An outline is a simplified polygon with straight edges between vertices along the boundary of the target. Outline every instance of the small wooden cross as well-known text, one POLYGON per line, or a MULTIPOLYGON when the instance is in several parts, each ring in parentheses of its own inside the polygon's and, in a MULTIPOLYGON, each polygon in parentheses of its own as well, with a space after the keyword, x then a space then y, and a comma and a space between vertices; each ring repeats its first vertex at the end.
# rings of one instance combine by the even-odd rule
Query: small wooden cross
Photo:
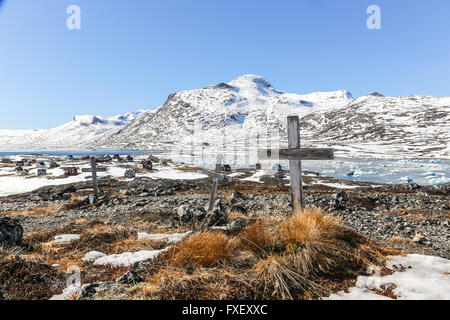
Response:
POLYGON ((298 116, 289 116, 287 119, 288 141, 288 149, 272 150, 259 150, 258 153, 260 159, 273 159, 272 155, 278 153, 278 159, 285 159, 289 160, 290 176, 294 210, 303 210, 304 204, 302 185, 302 175, 301 160, 334 160, 334 150, 330 148, 300 148, 300 141, 299 118, 298 116))
POLYGON ((213 182, 212 187, 209 204, 208 208, 208 212, 211 212, 213 209, 217 194, 217 191, 219 182, 223 182, 228 183, 234 180, 230 177, 226 175, 222 174, 220 174, 221 165, 223 157, 220 153, 217 157, 215 171, 212 171, 203 169, 201 173, 208 175, 208 176, 213 178, 213 182))
POLYGON ((90 159, 91 168, 82 168, 82 172, 90 172, 92 173, 92 177, 94 193, 95 198, 97 198, 98 200, 99 191, 98 187, 97 172, 106 172, 107 170, 106 168, 102 167, 97 167, 96 165, 96 161, 95 157, 91 156, 90 159))

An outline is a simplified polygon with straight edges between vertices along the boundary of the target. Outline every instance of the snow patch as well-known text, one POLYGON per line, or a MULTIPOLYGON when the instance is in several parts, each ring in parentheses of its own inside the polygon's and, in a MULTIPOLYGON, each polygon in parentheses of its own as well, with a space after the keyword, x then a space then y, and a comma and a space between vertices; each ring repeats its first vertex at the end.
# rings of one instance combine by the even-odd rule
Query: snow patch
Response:
POLYGON ((392 256, 387 263, 387 267, 393 270, 397 270, 393 274, 382 277, 378 275, 370 276, 359 276, 355 287, 349 289, 347 293, 343 291, 331 295, 324 299, 337 300, 391 300, 391 298, 373 293, 375 289, 382 290, 382 287, 390 286, 395 288, 392 292, 401 300, 446 300, 450 299, 450 260, 438 257, 413 254, 405 256, 392 256))
POLYGON ((78 234, 61 234, 63 235, 58 235, 54 237, 54 242, 60 243, 62 244, 66 244, 71 242, 72 241, 80 239, 80 235, 78 234))
POLYGON ((164 234, 148 234, 144 232, 140 233, 138 233, 138 240, 145 240, 162 241, 166 241, 169 243, 175 243, 181 241, 183 238, 191 233, 191 231, 184 233, 164 234))

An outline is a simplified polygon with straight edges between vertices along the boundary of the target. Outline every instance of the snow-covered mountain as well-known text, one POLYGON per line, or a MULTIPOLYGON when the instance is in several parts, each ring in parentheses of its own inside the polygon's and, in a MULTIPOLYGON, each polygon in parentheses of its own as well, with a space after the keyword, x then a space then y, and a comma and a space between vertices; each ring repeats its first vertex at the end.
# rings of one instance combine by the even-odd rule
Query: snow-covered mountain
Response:
POLYGON ((415 96, 403 97, 388 97, 376 92, 355 99, 348 91, 318 92, 303 95, 284 92, 276 89, 263 77, 254 75, 244 75, 226 83, 221 83, 200 89, 184 91, 170 95, 164 105, 153 110, 141 111, 109 118, 95 116, 78 116, 71 122, 50 130, 0 131, 0 148, 51 149, 96 148, 144 150, 149 149, 223 149, 243 151, 267 146, 278 147, 281 141, 281 147, 286 147, 286 116, 299 115, 301 119, 301 142, 303 146, 334 147, 338 156, 381 158, 416 157, 430 157, 450 159, 450 97, 415 96))
POLYGON ((0 130, 0 149, 7 150, 51 150, 64 149, 68 150, 92 147, 93 142, 99 137, 111 131, 116 131, 133 121, 135 118, 144 112, 142 109, 138 111, 131 112, 108 118, 89 115, 75 116, 72 121, 51 129, 31 130, 0 130))
POLYGON ((277 147, 280 140, 282 148, 286 146, 286 116, 298 114, 301 118, 301 137, 303 146, 323 147, 328 146, 337 149, 336 154, 342 156, 379 158, 422 157, 450 158, 450 97, 439 98, 428 96, 388 97, 376 92, 354 99, 348 91, 318 92, 305 95, 287 93, 275 89, 263 77, 252 75, 245 75, 226 83, 222 83, 201 89, 180 92, 170 95, 164 105, 155 110, 143 113, 132 122, 116 132, 111 131, 98 140, 98 146, 129 149, 154 149, 181 148, 189 151, 193 140, 196 151, 199 147, 221 149, 226 145, 228 150, 237 149, 241 151, 256 145, 277 147))
POLYGON ((170 95, 165 104, 155 110, 144 113, 138 117, 134 121, 117 132, 111 132, 99 139, 99 146, 104 147, 141 149, 152 148, 185 148, 194 139, 196 144, 214 146, 221 145, 225 142, 229 147, 236 139, 238 144, 244 144, 244 136, 249 135, 253 143, 252 136, 261 135, 269 131, 271 135, 278 135, 278 131, 283 129, 286 116, 294 114, 304 115, 321 110, 333 110, 344 106, 354 99, 348 91, 320 92, 304 95, 286 93, 275 89, 263 77, 252 75, 244 75, 229 82, 206 87, 202 89, 183 91, 170 95))

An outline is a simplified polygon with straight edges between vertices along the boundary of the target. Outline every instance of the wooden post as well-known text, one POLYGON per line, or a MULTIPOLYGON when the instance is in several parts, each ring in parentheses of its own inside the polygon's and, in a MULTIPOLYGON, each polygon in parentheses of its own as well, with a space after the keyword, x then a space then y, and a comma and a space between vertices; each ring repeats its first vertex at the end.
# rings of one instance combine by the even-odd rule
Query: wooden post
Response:
MULTIPOLYGON (((302 183, 302 173, 301 160, 289 160, 290 177, 291 181, 291 186, 293 197, 292 202, 293 200, 294 211, 303 210, 304 206, 303 200, 302 183)), ((300 147, 299 117, 297 116, 290 116, 287 118, 288 140, 288 145, 289 149, 299 149, 300 147)))
MULTIPOLYGON (((209 212, 213 210, 214 204, 217 194, 218 185, 219 181, 219 177, 214 175, 213 180, 212 188, 211 192, 209 204, 208 211, 209 212)), ((216 161, 215 172, 218 174, 220 174, 221 165, 223 156, 220 153, 217 157, 216 161)))
POLYGON ((107 171, 106 168, 102 167, 97 167, 96 164, 96 160, 94 156, 90 157, 90 162, 91 168, 82 168, 82 172, 90 172, 92 176, 94 195, 97 199, 99 195, 98 181, 97 176, 97 172, 105 172, 107 171))
POLYGON ((98 200, 99 193, 97 175, 96 165, 96 161, 95 157, 92 156, 90 159, 91 165, 92 175, 94 194, 94 195, 98 200))
POLYGON ((247 168, 250 165, 249 160, 249 136, 247 132, 245 135, 245 143, 244 147, 245 157, 244 164, 247 168))

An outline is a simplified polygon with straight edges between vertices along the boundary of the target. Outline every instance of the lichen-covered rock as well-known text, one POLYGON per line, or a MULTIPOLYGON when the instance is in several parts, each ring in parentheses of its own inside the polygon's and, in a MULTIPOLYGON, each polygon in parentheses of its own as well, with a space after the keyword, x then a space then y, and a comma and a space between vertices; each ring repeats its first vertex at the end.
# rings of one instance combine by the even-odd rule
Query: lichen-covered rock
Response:
POLYGON ((18 244, 22 241, 23 233, 23 229, 19 222, 19 220, 8 217, 2 217, 4 218, 0 218, 0 243, 18 244))

